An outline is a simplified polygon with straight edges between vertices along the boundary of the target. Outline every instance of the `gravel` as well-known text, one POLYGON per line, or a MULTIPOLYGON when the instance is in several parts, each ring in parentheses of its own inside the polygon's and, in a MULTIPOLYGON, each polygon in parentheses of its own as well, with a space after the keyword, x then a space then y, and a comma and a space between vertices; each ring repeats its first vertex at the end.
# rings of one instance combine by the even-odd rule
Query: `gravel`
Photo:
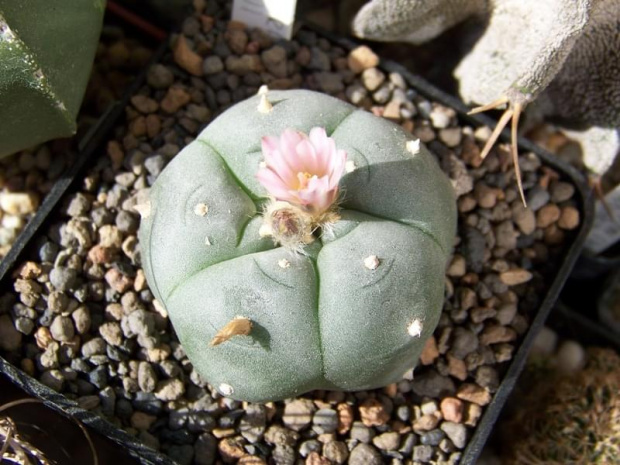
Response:
MULTIPOLYGON (((73 142, 84 134, 104 112, 110 104, 121 97, 126 87, 149 60, 152 52, 137 41, 127 37, 122 29, 116 26, 104 25, 92 72, 78 118, 78 137, 73 139, 60 139, 33 147, 4 158, 0 159, 0 259, 6 255, 22 230, 34 215, 48 193, 67 167, 71 165, 74 157, 73 142)), ((78 192, 74 197, 68 198, 65 204, 65 212, 70 216, 81 216, 88 208, 91 199, 78 192)), ((45 250, 44 254, 46 261, 53 261, 54 250, 45 250)))
POLYGON ((483 162, 478 154, 490 132, 462 125, 454 111, 409 90, 402 76, 379 69, 376 57, 368 47, 350 53, 305 30, 294 41, 273 41, 260 32, 231 27, 208 13, 198 13, 184 24, 183 58, 178 49, 148 71, 147 80, 126 109, 126 124, 121 124, 77 192, 68 194, 59 212, 38 238, 30 260, 16 269, 14 291, 0 295, 0 351, 4 357, 59 392, 82 403, 181 464, 211 464, 220 462, 296 464, 299 459, 311 464, 344 463, 357 464, 408 463, 457 463, 480 417, 495 392, 522 334, 527 328, 579 218, 572 186, 530 154, 521 154, 520 163, 530 210, 521 208, 508 150, 500 143, 483 162), (148 190, 167 163, 228 105, 253 95, 263 82, 274 88, 302 87, 325 91, 397 122, 427 143, 452 181, 458 200, 460 233, 447 274, 444 311, 415 371, 408 372, 401 382, 373 391, 349 393, 316 391, 294 399, 262 405, 243 403, 222 397, 195 372, 173 332, 167 315, 146 286, 137 236, 138 216, 133 208, 148 196, 148 190))

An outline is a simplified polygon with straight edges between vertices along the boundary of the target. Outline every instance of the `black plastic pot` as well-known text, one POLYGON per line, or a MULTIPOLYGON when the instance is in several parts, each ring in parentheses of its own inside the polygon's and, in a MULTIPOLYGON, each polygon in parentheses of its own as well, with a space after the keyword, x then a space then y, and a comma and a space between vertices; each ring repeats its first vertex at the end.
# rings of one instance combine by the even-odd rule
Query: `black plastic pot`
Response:
MULTIPOLYGON (((580 173, 525 139, 519 139, 520 151, 534 151, 545 164, 551 167, 574 184, 582 222, 572 238, 572 243, 566 245, 566 251, 541 305, 505 374, 502 383, 484 413, 463 454, 461 464, 475 463, 508 396, 525 364, 527 354, 535 336, 544 323, 555 301, 578 256, 592 221, 593 207, 590 193, 580 173)), ((73 416, 127 449, 132 455, 141 457, 143 464, 173 464, 172 460, 148 448, 121 430, 110 425, 106 420, 91 412, 80 409, 71 401, 46 387, 0 358, 0 372, 4 373, 26 392, 45 401, 56 409, 73 416)), ((71 171, 61 180, 48 197, 27 229, 6 259, 0 265, 0 282, 6 289, 10 284, 9 272, 25 253, 34 235, 48 218, 55 212, 61 198, 71 184, 81 181, 81 176, 89 163, 94 163, 92 155, 97 147, 104 141, 114 122, 121 113, 127 98, 109 111, 109 115, 85 141, 79 159, 71 171)), ((398 72, 421 94, 433 100, 455 109, 463 120, 476 126, 483 125, 494 126, 494 121, 484 116, 466 116, 467 108, 463 103, 439 90, 424 80, 410 73, 397 63, 382 60, 380 67, 389 72, 398 72)), ((347 50, 357 44, 314 30, 347 50)), ((132 90, 138 89, 144 76, 133 84, 132 90)), ((508 141, 509 135, 506 131, 503 138, 508 141)))

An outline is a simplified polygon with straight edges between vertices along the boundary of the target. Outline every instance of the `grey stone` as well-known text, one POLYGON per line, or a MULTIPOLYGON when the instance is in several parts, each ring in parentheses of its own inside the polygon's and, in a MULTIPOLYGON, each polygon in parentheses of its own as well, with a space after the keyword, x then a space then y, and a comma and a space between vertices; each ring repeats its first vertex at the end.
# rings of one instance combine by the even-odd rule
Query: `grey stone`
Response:
POLYGON ((501 247, 508 250, 512 250, 516 248, 518 234, 515 230, 512 221, 504 221, 496 226, 495 228, 496 246, 501 247))
POLYGON ((308 66, 309 69, 319 71, 329 71, 331 67, 330 57, 323 51, 317 47, 311 47, 311 57, 308 66))
POLYGON ((413 453, 412 457, 414 461, 425 463, 428 463, 431 459, 433 455, 433 448, 429 445, 418 445, 413 448, 413 453))
POLYGON ((75 333, 75 329, 72 322, 71 318, 59 315, 54 318, 54 319, 50 327, 50 331, 53 338, 58 341, 63 342, 69 341, 74 337, 75 333))
POLYGON ((399 452, 400 452, 405 455, 411 455, 413 448, 417 443, 417 437, 414 433, 410 433, 405 436, 405 438, 402 442, 400 449, 399 447, 399 452))
POLYGON ((323 455, 332 462, 339 465, 344 463, 347 459, 349 455, 348 449, 345 443, 340 441, 330 441, 324 445, 323 450, 323 455))
POLYGON ((88 378, 89 382, 99 389, 104 389, 108 384, 108 377, 107 368, 105 365, 101 365, 93 370, 88 374, 88 378))
POLYGON ((433 430, 426 432, 422 434, 420 440, 421 444, 426 445, 437 446, 445 436, 445 434, 442 430, 438 429, 433 429, 433 430))
POLYGON ((140 388, 143 392, 153 392, 155 389, 158 381, 156 373, 154 369, 150 363, 146 361, 142 361, 139 365, 138 370, 138 384, 140 388))
POLYGON ((417 395, 422 396, 432 397, 436 398, 455 393, 455 386, 453 381, 448 377, 441 376, 434 370, 430 370, 415 378, 412 382, 412 389, 417 395))
POLYGON ((161 64, 155 64, 149 68, 147 75, 147 81, 150 86, 156 89, 164 89, 170 86, 174 81, 174 76, 172 72, 165 66, 161 64))
POLYGON ((78 192, 70 197, 67 205, 65 210, 66 214, 72 217, 83 216, 89 211, 90 207, 90 200, 83 194, 78 192))
POLYGON ((411 408, 407 405, 401 405, 397 407, 396 411, 396 415, 398 419, 404 422, 406 422, 410 420, 411 416, 411 408))
POLYGON ((281 45, 276 45, 260 53, 261 55, 262 61, 268 72, 278 78, 284 78, 287 74, 287 52, 281 45))
POLYGON ((296 432, 278 425, 271 425, 267 430, 265 435, 265 439, 267 443, 272 444, 276 446, 292 446, 296 443, 299 438, 299 434, 296 432))
POLYGON ((313 428, 318 434, 331 433, 335 431, 338 425, 338 415, 336 411, 328 408, 324 408, 319 410, 314 414, 313 419, 313 428))
POLYGON ((341 75, 337 73, 333 72, 320 72, 315 74, 316 81, 320 89, 327 93, 331 94, 335 94, 344 90, 345 88, 341 75))
POLYGON ((52 242, 48 241, 42 244, 38 251, 39 257, 43 262, 54 262, 58 252, 58 245, 52 242))
POLYGON ((384 83, 373 93, 373 99, 376 103, 381 104, 386 104, 390 100, 391 92, 390 86, 384 83))
POLYGON ((296 452, 294 448, 290 446, 284 445, 277 445, 272 452, 272 458, 273 462, 277 465, 294 465, 296 461, 296 452))
POLYGON ((134 234, 137 232, 139 225, 139 217, 138 215, 125 210, 121 210, 117 215, 115 221, 116 225, 121 232, 128 234, 134 234))
POLYGON ((144 162, 144 166, 149 173, 154 176, 159 176, 159 175, 166 165, 166 159, 163 155, 157 154, 147 158, 144 162))
POLYGON ((185 390, 183 382, 178 379, 169 379, 158 382, 155 393, 155 396, 160 400, 165 401, 169 401, 176 400, 182 396, 185 390))
POLYGON ((476 228, 467 227, 465 230, 465 234, 463 246, 463 251, 468 267, 473 271, 477 273, 482 272, 484 266, 486 242, 484 235, 476 228))
POLYGON ((65 291, 69 290, 76 284, 77 280, 77 273, 75 269, 64 267, 59 266, 52 269, 49 275, 50 281, 56 290, 61 291, 65 291))
POLYGON ((550 195, 548 191, 537 185, 528 191, 527 196, 527 205, 529 209, 535 212, 541 208, 548 203, 550 199, 550 195))
POLYGON ((163 402, 157 399, 153 393, 148 393, 139 391, 135 395, 135 397, 132 403, 135 408, 136 409, 149 414, 158 415, 162 410, 163 406, 163 402))
POLYGON ((378 89, 385 80, 385 74, 377 68, 373 67, 374 68, 369 68, 363 71, 361 78, 364 85, 369 91, 373 92, 378 89))
POLYGON ((250 443, 254 443, 261 440, 265 431, 266 419, 266 410, 264 406, 265 405, 249 403, 245 409, 245 414, 241 419, 239 425, 239 430, 242 436, 250 443))
POLYGON ((469 354, 475 351, 479 345, 478 337, 474 332, 466 328, 460 327, 456 327, 453 332, 453 341, 450 350, 451 354, 455 357, 462 360, 469 354))
POLYGON ((116 395, 114 389, 109 386, 103 389, 99 392, 99 396, 101 401, 102 413, 107 416, 112 416, 115 410, 116 399, 116 395))
POLYGON ((491 366, 483 365, 476 370, 475 379, 477 384, 482 387, 486 388, 491 392, 495 392, 499 386, 499 375, 496 369, 491 366))
POLYGON ((354 83, 347 87, 345 93, 349 101, 355 105, 360 104, 368 94, 367 89, 362 85, 358 83, 354 83))
POLYGON ((352 425, 350 432, 350 438, 354 439, 363 443, 370 443, 375 435, 374 430, 366 426, 360 421, 355 421, 352 425))
POLYGON ((91 318, 90 311, 88 307, 83 305, 74 310, 72 314, 72 318, 76 329, 79 334, 84 334, 88 332, 91 326, 91 318))
POLYGON ((302 457, 307 457, 310 453, 315 452, 321 453, 322 448, 322 444, 318 440, 314 439, 310 439, 305 441, 301 443, 299 448, 299 452, 302 457))
POLYGON ((445 432, 447 436, 457 448, 462 449, 464 448, 467 442, 467 430, 465 425, 457 423, 445 421, 440 426, 441 430, 445 432))
POLYGON ((375 437, 372 442, 375 446, 381 450, 392 451, 398 449, 400 442, 400 436, 397 432, 392 431, 381 434, 375 437))
POLYGON ((192 465, 192 461, 194 457, 194 450, 193 446, 189 445, 172 445, 168 450, 168 455, 179 465, 192 465))
POLYGON ((89 358, 95 355, 104 355, 106 352, 106 344, 104 340, 100 337, 96 337, 84 343, 81 348, 82 355, 86 358, 89 358))
POLYGON ((348 462, 351 465, 381 465, 383 462, 381 455, 377 449, 370 445, 362 443, 354 447, 350 454, 348 462))
POLYGON ((552 185, 550 190, 551 196, 551 201, 555 203, 559 203, 568 200, 573 197, 575 188, 572 184, 564 182, 557 182, 552 185))
POLYGON ((114 219, 114 215, 112 211, 103 207, 99 207, 92 210, 90 214, 91 218, 97 227, 100 227, 104 225, 113 223, 114 219))
POLYGON ((20 317, 15 319, 15 324, 14 322, 15 327, 19 332, 23 334, 28 335, 32 332, 34 328, 34 324, 33 320, 25 317, 20 317))
POLYGON ((56 291, 52 291, 48 297, 48 307, 52 312, 57 313, 61 313, 67 310, 69 305, 69 299, 67 295, 62 292, 56 291))
POLYGON ((282 420, 287 427, 295 431, 300 431, 310 425, 312 421, 315 408, 314 404, 309 399, 296 399, 287 403, 286 403, 282 420))
POLYGON ((125 316, 121 321, 121 326, 125 337, 132 337, 138 335, 149 335, 154 333, 155 323, 153 315, 145 310, 138 309, 125 316))

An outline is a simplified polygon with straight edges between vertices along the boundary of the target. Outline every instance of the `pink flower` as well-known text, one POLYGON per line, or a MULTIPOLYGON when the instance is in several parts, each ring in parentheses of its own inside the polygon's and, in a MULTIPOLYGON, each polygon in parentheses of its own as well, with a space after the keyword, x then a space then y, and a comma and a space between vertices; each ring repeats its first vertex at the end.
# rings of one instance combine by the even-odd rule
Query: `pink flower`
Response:
POLYGON ((260 169, 256 175, 258 180, 267 190, 269 194, 278 200, 301 206, 316 215, 326 212, 337 199, 339 181, 344 172, 347 155, 345 151, 336 149, 335 141, 327 135, 323 128, 314 127, 308 135, 291 129, 286 129, 280 137, 267 136, 262 138, 262 150, 266 166, 260 169))

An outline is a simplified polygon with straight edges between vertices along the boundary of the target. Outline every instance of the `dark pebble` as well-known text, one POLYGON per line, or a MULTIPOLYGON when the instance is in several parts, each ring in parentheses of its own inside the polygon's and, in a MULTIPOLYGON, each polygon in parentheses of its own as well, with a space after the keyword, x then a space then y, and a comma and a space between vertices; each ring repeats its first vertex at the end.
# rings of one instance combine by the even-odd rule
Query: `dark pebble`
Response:
POLYGON ((179 465, 191 465, 194 457, 194 447, 191 445, 181 445, 179 446, 171 446, 168 450, 168 455, 179 465))
POLYGON ((89 373, 88 376, 89 382, 99 389, 104 389, 108 384, 108 377, 107 368, 105 365, 101 365, 89 373))
POLYGON ((58 245, 52 242, 45 242, 40 248, 38 253, 40 258, 42 262, 54 262, 55 259, 58 253, 59 248, 58 245))
POLYGON ((445 434, 441 429, 435 429, 422 434, 420 440, 421 444, 426 445, 437 446, 445 436, 445 434))
POLYGON ((481 232, 474 228, 465 228, 464 241, 462 249, 469 269, 477 273, 482 272, 484 264, 484 255, 486 243, 484 235, 481 232))
POLYGON ((128 400, 122 398, 117 400, 116 404, 115 413, 119 418, 126 420, 130 418, 133 412, 133 408, 131 402, 128 400))
POLYGON ((156 398, 154 394, 140 391, 135 394, 135 397, 132 403, 135 409, 143 412, 154 415, 158 415, 162 411, 163 407, 163 402, 156 398))

